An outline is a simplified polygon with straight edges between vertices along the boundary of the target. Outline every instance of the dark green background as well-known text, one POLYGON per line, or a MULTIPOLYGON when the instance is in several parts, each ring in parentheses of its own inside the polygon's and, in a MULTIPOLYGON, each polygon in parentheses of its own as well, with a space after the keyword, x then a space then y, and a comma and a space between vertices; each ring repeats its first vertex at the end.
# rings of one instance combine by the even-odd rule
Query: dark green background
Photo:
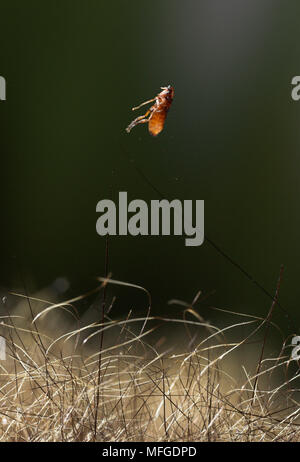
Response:
MULTIPOLYGON (((82 0, 6 1, 0 0, 0 74, 7 79, 7 102, 0 102, 1 196, 3 203, 1 217, 1 271, 2 285, 9 288, 20 287, 19 270, 38 288, 50 284, 57 276, 66 276, 71 282, 71 292, 76 294, 94 285, 94 277, 104 275, 105 240, 96 234, 96 203, 103 198, 117 199, 118 191, 128 191, 129 199, 139 198, 149 201, 159 197, 136 171, 141 169, 154 186, 170 199, 205 199, 205 233, 274 293, 280 265, 284 263, 285 269, 280 296, 282 302, 298 321, 299 279, 299 178, 300 104, 291 100, 291 78, 300 74, 300 6, 298 0, 210 0, 118 1, 82 0), (156 95, 161 85, 174 84, 175 98, 163 133, 156 139, 149 137, 146 126, 139 126, 128 136, 124 130, 133 117, 130 107, 156 95)), ((271 302, 236 269, 207 243, 197 248, 185 247, 183 238, 118 237, 109 239, 109 266, 114 278, 142 285, 152 292, 155 312, 166 312, 169 298, 192 299, 197 290, 216 291, 205 303, 200 312, 208 305, 256 314, 266 313, 271 302)), ((145 300, 130 289, 116 289, 118 296, 117 307, 125 312, 130 308, 140 310, 145 300)))

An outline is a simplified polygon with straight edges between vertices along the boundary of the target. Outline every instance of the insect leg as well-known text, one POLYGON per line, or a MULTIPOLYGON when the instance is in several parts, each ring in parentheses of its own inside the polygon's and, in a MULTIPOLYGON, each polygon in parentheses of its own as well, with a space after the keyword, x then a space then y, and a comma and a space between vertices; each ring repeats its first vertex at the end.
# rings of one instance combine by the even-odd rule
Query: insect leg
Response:
POLYGON ((126 130, 128 134, 131 130, 133 128, 137 125, 143 123, 147 123, 149 120, 149 118, 145 118, 149 115, 150 111, 149 109, 144 115, 140 116, 133 120, 130 124, 126 129, 126 130))
POLYGON ((154 98, 152 99, 142 103, 138 106, 137 107, 133 107, 132 110, 136 110, 143 106, 144 105, 145 105, 156 100, 156 98, 154 98))

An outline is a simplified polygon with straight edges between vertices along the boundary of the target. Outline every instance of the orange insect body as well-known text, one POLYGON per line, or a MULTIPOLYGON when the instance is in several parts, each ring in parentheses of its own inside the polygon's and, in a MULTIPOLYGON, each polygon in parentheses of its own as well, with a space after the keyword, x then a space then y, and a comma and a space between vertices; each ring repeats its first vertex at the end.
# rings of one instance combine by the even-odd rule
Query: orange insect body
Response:
POLYGON ((148 123, 148 127, 150 135, 156 136, 163 130, 165 121, 166 119, 167 113, 172 103, 174 96, 174 88, 170 85, 166 87, 161 87, 162 91, 154 98, 150 100, 143 103, 137 107, 131 109, 134 110, 139 109, 140 107, 153 101, 155 102, 148 110, 144 115, 138 117, 130 123, 126 130, 128 134, 136 125, 144 123, 148 123))

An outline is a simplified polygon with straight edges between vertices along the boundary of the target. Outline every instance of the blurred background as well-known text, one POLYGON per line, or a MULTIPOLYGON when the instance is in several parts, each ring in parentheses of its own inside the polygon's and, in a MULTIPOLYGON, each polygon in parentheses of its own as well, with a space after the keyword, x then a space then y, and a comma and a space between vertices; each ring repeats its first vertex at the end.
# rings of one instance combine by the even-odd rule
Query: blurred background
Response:
MULTIPOLYGON (((291 78, 300 74, 300 3, 296 0, 256 0, 140 1, 26 0, 1 0, 0 73, 7 80, 7 102, 0 102, 1 196, 1 286, 11 290, 21 290, 24 279, 31 293, 50 284, 59 276, 69 280, 68 296, 77 295, 95 286, 95 278, 105 274, 105 239, 96 234, 96 205, 99 200, 109 198, 117 201, 119 191, 128 191, 128 199, 159 199, 155 188, 169 199, 205 199, 205 234, 274 294, 281 263, 285 266, 279 298, 291 315, 289 320, 277 309, 282 329, 296 330, 298 321, 299 277, 299 145, 300 104, 291 99, 291 78), (128 135, 124 130, 136 115, 130 108, 154 96, 168 83, 175 87, 175 98, 163 131, 156 139, 149 136, 146 125, 138 126, 128 135)), ((110 237, 108 266, 113 278, 144 286, 152 293, 154 314, 172 313, 174 308, 166 303, 173 298, 190 301, 199 289, 208 297, 198 307, 200 313, 213 320, 221 315, 209 311, 210 306, 265 316, 272 302, 206 241, 201 247, 185 247, 183 237, 110 237)), ((144 294, 129 288, 114 287, 116 313, 139 312, 147 306, 144 294)))

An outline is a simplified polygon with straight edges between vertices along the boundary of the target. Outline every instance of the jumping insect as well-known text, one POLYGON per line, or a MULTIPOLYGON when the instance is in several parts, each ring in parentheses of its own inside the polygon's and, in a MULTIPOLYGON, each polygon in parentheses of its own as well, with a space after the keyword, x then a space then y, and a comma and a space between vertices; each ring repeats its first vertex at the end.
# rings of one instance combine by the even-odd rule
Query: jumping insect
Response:
POLYGON ((161 87, 162 91, 154 98, 148 101, 144 102, 137 107, 132 108, 133 111, 151 102, 156 101, 147 111, 144 115, 138 117, 130 123, 126 130, 128 134, 136 125, 143 123, 149 123, 148 127, 150 135, 157 136, 163 129, 167 113, 172 103, 174 96, 174 89, 170 84, 166 87, 161 87))

